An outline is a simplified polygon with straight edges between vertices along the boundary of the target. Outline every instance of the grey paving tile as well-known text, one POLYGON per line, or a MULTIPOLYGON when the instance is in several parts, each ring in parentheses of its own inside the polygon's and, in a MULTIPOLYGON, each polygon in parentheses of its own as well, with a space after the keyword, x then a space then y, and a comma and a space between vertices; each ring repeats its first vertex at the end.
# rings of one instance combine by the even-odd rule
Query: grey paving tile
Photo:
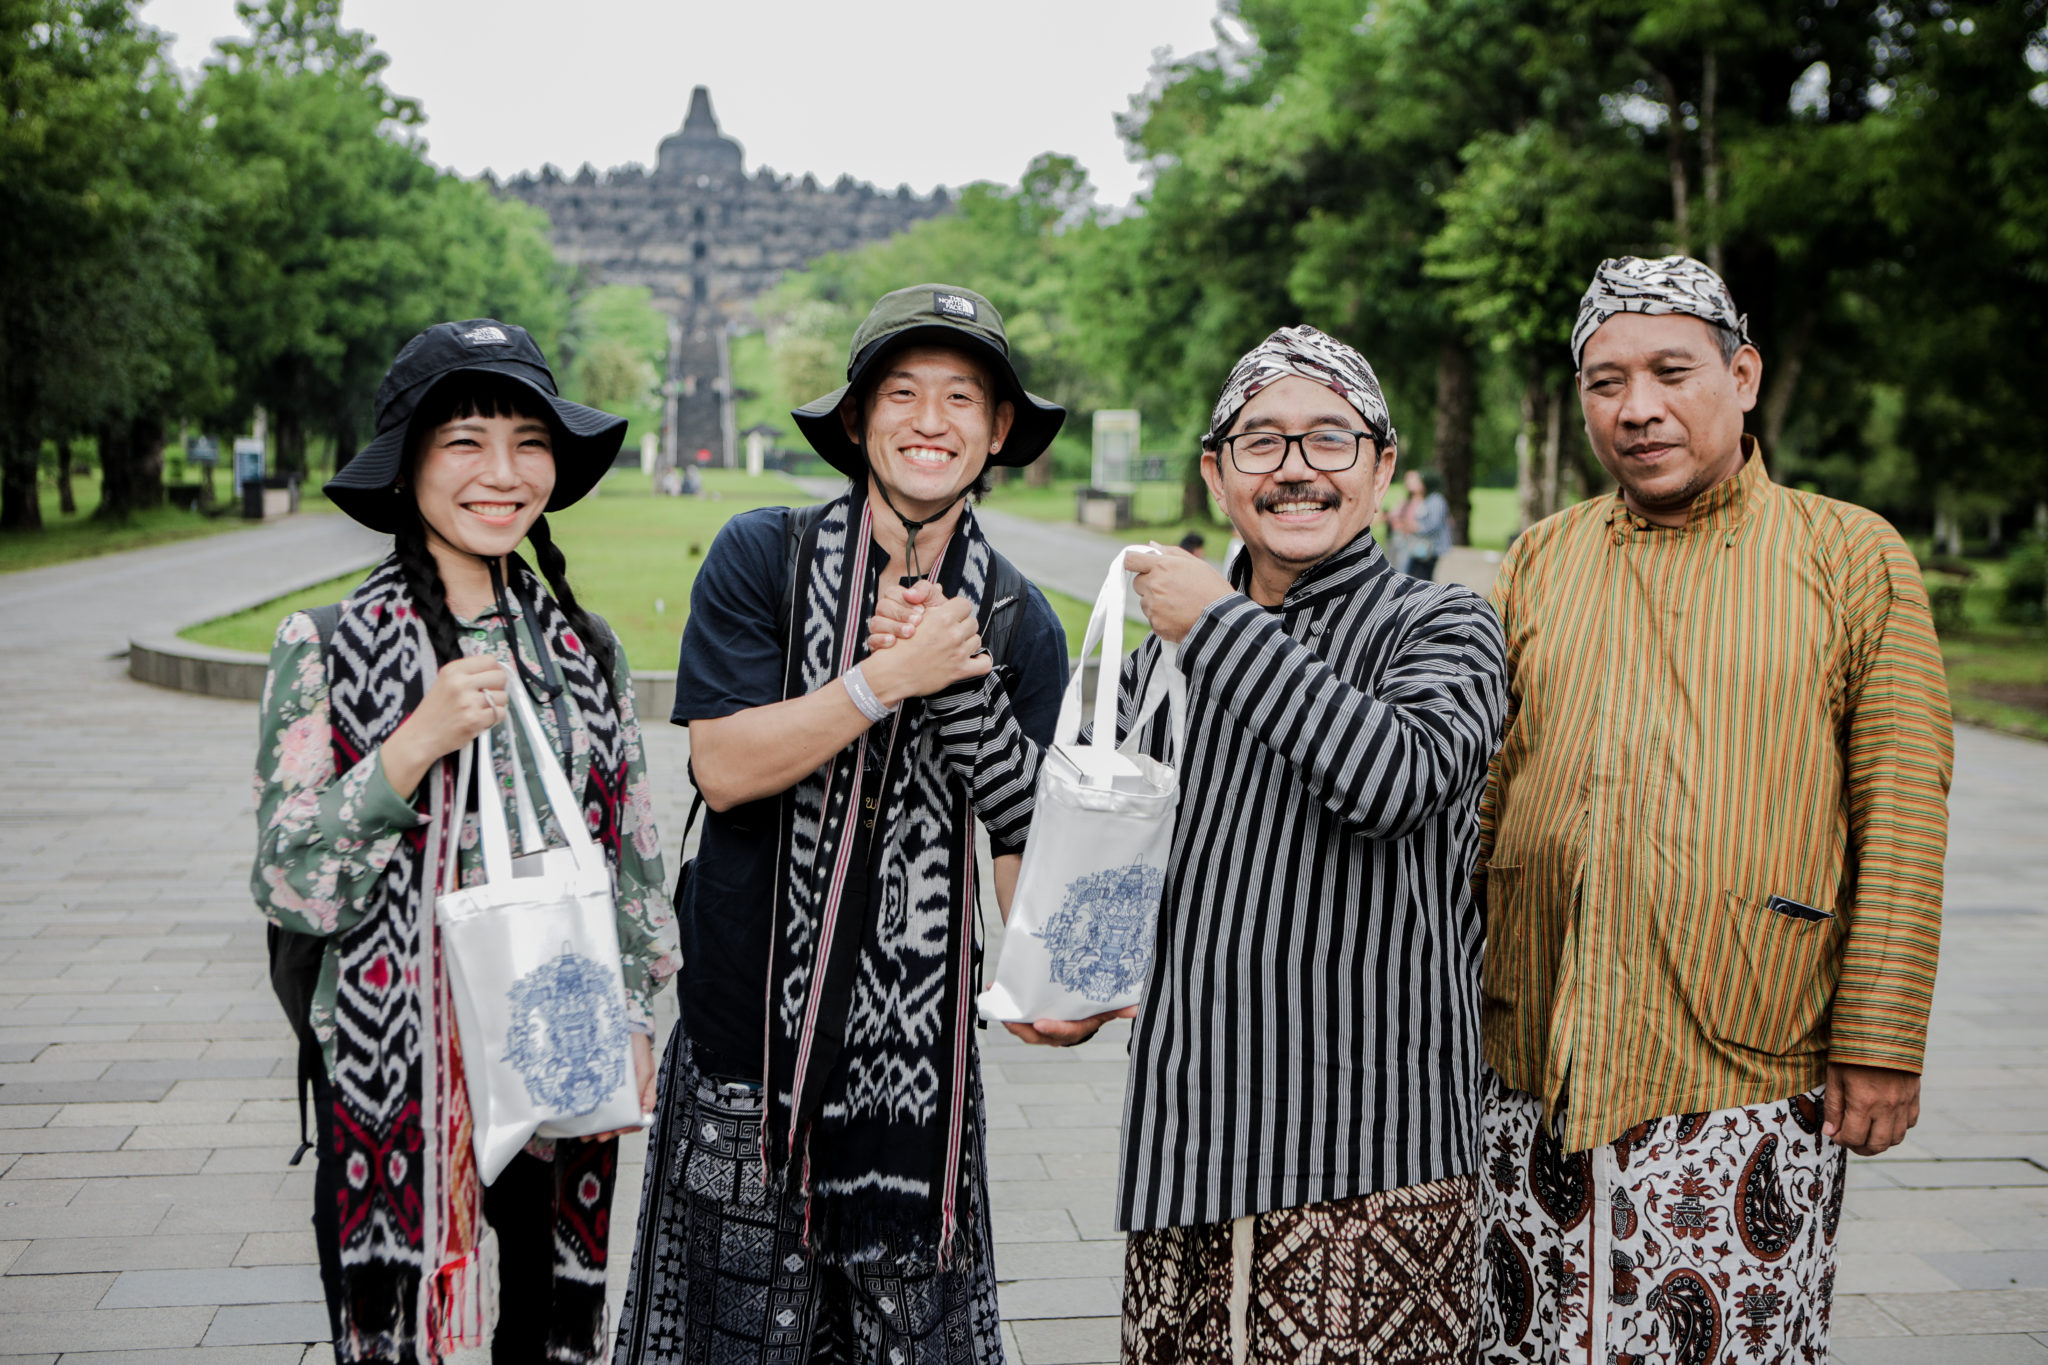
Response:
POLYGON ((242 1233, 289 1231, 305 1226, 312 1210, 309 1198, 256 1201, 232 1205, 210 1204, 175 1204, 166 1214, 157 1231, 165 1233, 190 1234, 231 1232, 242 1233))
POLYGON ((205 1041, 197 1039, 80 1043, 57 1043, 48 1048, 36 1059, 66 1062, 116 1062, 191 1059, 199 1057, 207 1047, 205 1041))
MULTIPOLYGON (((234 1265, 241 1266, 298 1265, 317 1266, 317 1248, 311 1229, 309 1208, 307 1225, 296 1231, 251 1233, 244 1238, 234 1258, 234 1265)), ((633 1220, 615 1220, 624 1223, 630 1228, 633 1220)))
POLYGON ((314 1343, 328 1340, 330 1330, 324 1303, 295 1303, 223 1307, 216 1312, 203 1341, 209 1348, 266 1343, 314 1343))
POLYGON ((218 1305, 247 1305, 324 1302, 317 1264, 251 1267, 139 1270, 121 1272, 98 1305, 103 1308, 131 1308, 218 1305))
POLYGON ((1077 1240, 1078 1234, 1071 1214, 1064 1209, 1010 1211, 992 1210, 990 1216, 991 1231, 998 1245, 1009 1243, 1071 1243, 1077 1240))
POLYGON ((89 1062, 50 1062, 37 1061, 21 1064, 0 1064, 0 1084, 89 1081, 102 1078, 108 1064, 89 1062))
POLYGON ((2048 1170, 2026 1159, 1991 1160, 1885 1161, 1876 1165, 1898 1186, 1909 1189, 1951 1189, 2048 1187, 2048 1170))
POLYGON ((269 1059, 262 1057, 202 1057, 185 1059, 119 1062, 108 1065, 105 1079, 125 1081, 186 1081, 227 1078, 259 1078, 269 1075, 269 1059))
POLYGON ((83 1179, 75 1177, 64 1178, 34 1179, 23 1176, 0 1181, 0 1207, 16 1208, 56 1208, 70 1204, 84 1185, 83 1179))
POLYGON ((97 1081, 15 1083, 0 1085, 0 1104, 54 1104, 63 1105, 100 1102, 148 1102, 162 1099, 169 1088, 169 1081, 97 1081))
POLYGON ((1121 1279, 1109 1277, 1020 1280, 999 1285, 1002 1316, 1008 1320, 1114 1317, 1121 1313, 1121 1279))
POLYGON ((63 1207, 0 1207, 0 1239, 28 1238, 38 1243, 48 1239, 116 1237, 145 1234, 157 1228, 166 1214, 162 1207, 127 1205, 102 1205, 81 1208, 63 1207))
MULTIPOLYGON (((188 1147, 274 1147, 283 1149, 287 1155, 297 1145, 299 1133, 295 1122, 264 1123, 169 1124, 138 1127, 126 1145, 131 1149, 188 1147)), ((4 1146, 5 1138, 0 1135, 0 1146, 4 1146)))
POLYGON ((1839 1254, 1836 1281, 1838 1293, 1867 1295, 1891 1293, 1916 1294, 1953 1290, 1962 1287, 1919 1256, 1900 1252, 1866 1253, 1844 1250, 1839 1254))
POLYGON ((2000 1251, 1994 1252, 1930 1254, 1923 1256, 1927 1263, 1965 1289, 2001 1289, 2011 1287, 2048 1289, 2048 1251, 2000 1251))
POLYGON ((145 1103, 74 1103, 64 1105, 50 1121, 49 1127, 100 1127, 158 1125, 198 1125, 230 1122, 238 1105, 232 1100, 175 1101, 163 1099, 145 1103))
POLYGON ((140 1351, 66 1352, 62 1359, 70 1365, 333 1365, 332 1346, 323 1342, 318 1348, 319 1356, 309 1359, 308 1348, 297 1343, 231 1347, 172 1348, 140 1351))
POLYGON ((124 1310, 60 1311, 0 1314, 0 1341, 7 1341, 9 1349, 29 1353, 54 1350, 62 1352, 190 1347, 199 1345, 216 1311, 210 1307, 124 1310))
POLYGON ((989 1152, 1024 1153, 1044 1155, 1062 1153, 1115 1153, 1121 1150, 1118 1127, 1104 1126, 1077 1128, 1031 1128, 1021 1127, 990 1132, 986 1135, 989 1152))
POLYGON ((89 1271, 224 1266, 231 1264, 243 1240, 241 1234, 196 1236, 168 1235, 151 1236, 47 1238, 29 1243, 7 1270, 14 1274, 63 1274, 89 1271))
POLYGON ((24 1155, 8 1173, 9 1178, 28 1179, 79 1178, 95 1179, 113 1177, 197 1173, 205 1164, 209 1155, 205 1150, 183 1149, 166 1149, 149 1151, 53 1152, 24 1155))
POLYGON ((16 1275, 0 1276, 0 1314, 70 1309, 85 1310, 93 1308, 117 1278, 112 1273, 81 1273, 57 1275, 16 1275))
POLYGON ((1835 1365, 2048 1365, 2048 1346, 2024 1334, 1830 1340, 1830 1356, 1835 1365))
POLYGON ((1837 1292, 1830 1313, 1830 1341, 1836 1342, 1846 1338, 1907 1336, 1906 1329, 1864 1296, 1837 1292))
POLYGON ((2011 1216, 2002 1218, 1972 1219, 1961 1224, 1970 1232, 1984 1241, 1989 1248, 1999 1250, 2048 1250, 2048 1218, 2011 1216))
POLYGON ((2016 1289, 1997 1291, 1963 1291, 1928 1294, 1886 1294, 1873 1296, 1877 1306, 1917 1335, 1931 1336, 2048 1331, 2048 1290, 2016 1289))
POLYGON ((121 1147, 135 1130, 127 1127, 78 1127, 60 1128, 39 1127, 23 1129, 0 1129, 0 1152, 29 1153, 72 1151, 110 1151, 121 1147))
POLYGON ((5 1275, 30 1244, 27 1240, 13 1240, 11 1241, 0 1241, 0 1275, 5 1275))
POLYGON ((266 1201, 277 1197, 284 1173, 280 1172, 231 1175, 186 1174, 139 1176, 89 1183, 72 1203, 77 1207, 101 1203, 242 1203, 266 1201))
POLYGON ((54 1117, 61 1107, 54 1104, 19 1104, 15 1105, 0 1105, 0 1128, 38 1128, 46 1126, 50 1119, 54 1117))
POLYGON ((1092 1277, 1121 1278, 1124 1264, 1124 1245, 1120 1242, 1025 1242, 1003 1241, 996 1246, 996 1269, 1000 1281, 1092 1277))
POLYGON ((1013 1330, 1023 1365, 1102 1365, 1118 1361, 1120 1353, 1120 1317, 1039 1320, 1014 1323, 1013 1330))

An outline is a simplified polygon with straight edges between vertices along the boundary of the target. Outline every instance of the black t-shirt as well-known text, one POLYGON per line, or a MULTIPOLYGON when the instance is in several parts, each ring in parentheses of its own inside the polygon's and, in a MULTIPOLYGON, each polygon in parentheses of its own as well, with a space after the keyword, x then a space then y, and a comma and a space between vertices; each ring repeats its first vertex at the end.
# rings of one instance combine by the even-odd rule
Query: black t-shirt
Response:
MULTIPOLYGON (((720 813, 707 809, 698 854, 678 918, 682 965, 677 978, 682 1025, 704 1074, 759 1081, 765 1045, 767 986, 778 836, 778 797, 769 797, 720 813)), ((719 718, 782 700, 784 661, 777 625, 778 605, 788 593, 787 508, 762 508, 737 515, 722 528, 696 578, 681 646, 672 723, 719 718)), ((1064 631, 1044 596, 1033 585, 1008 650, 1010 705, 1022 730, 1037 744, 1050 743, 1069 669, 1064 631)), ((880 566, 887 556, 877 547, 871 561, 880 566)))

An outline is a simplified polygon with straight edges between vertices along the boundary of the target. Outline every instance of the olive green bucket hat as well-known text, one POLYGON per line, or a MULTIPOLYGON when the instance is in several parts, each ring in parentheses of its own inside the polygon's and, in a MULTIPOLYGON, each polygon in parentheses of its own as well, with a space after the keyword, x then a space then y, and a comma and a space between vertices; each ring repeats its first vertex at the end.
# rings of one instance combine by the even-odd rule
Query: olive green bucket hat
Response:
POLYGON ((846 384, 790 413, 821 458, 850 478, 860 479, 866 468, 864 452, 847 434, 838 411, 849 393, 858 390, 877 362, 908 346, 929 345, 954 348, 972 355, 990 370, 1003 399, 1014 404, 1013 426, 1001 449, 990 456, 991 464, 1022 467, 1046 450, 1064 423, 1065 408, 1027 393, 1014 371, 1000 314, 983 296, 962 287, 927 283, 896 290, 880 298, 856 332, 850 348, 846 384))

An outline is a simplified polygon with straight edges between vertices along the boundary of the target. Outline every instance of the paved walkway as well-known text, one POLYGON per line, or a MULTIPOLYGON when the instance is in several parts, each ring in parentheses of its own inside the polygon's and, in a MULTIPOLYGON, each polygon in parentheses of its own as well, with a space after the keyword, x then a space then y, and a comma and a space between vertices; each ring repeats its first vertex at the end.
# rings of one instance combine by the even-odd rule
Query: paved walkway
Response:
MULTIPOLYGON (((325 1360, 324 1323, 307 1220, 311 1172, 284 1165, 297 1139, 290 1040, 266 984, 261 926, 247 899, 253 707, 132 683, 115 656, 130 634, 160 631, 350 567, 377 547, 338 518, 307 518, 196 542, 0 578, 0 707, 0 1056, 0 1362, 292 1364, 325 1360)), ((1960 734, 1947 933, 1924 1121, 1899 1155, 1855 1164, 1838 1298, 1835 1359, 1845 1362, 2048 1362, 2048 830, 2048 748, 1977 731, 1960 734)), ((1051 1053, 985 1034, 997 1251, 1012 1359, 1032 1365, 1113 1361, 1121 1244, 1109 1223, 1124 1067, 1121 1036, 1051 1053)), ((686 808, 683 735, 658 726, 648 733, 661 817, 673 832, 686 808)), ((614 1225, 621 1250, 633 1227, 641 1155, 630 1151, 614 1225)))

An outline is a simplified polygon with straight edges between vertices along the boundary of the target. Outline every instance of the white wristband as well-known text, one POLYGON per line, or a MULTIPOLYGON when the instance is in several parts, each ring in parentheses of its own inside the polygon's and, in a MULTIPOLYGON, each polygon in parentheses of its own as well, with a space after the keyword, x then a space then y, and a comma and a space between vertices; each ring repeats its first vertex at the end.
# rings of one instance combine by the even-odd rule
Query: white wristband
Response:
POLYGON ((841 676, 852 703, 871 723, 878 723, 890 716, 895 708, 883 705, 865 678, 860 665, 856 665, 841 676))

